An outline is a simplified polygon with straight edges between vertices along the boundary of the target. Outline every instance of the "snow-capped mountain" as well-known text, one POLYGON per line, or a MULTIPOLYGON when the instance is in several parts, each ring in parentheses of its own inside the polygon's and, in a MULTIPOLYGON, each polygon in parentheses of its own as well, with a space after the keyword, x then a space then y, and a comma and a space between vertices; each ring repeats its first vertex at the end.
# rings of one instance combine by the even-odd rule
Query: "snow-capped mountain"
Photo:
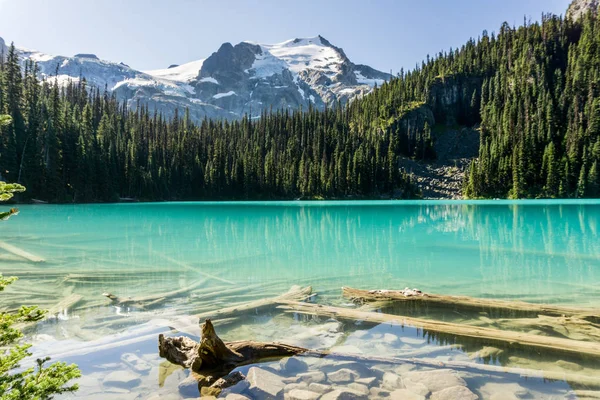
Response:
MULTIPOLYGON (((114 92, 120 100, 126 100, 131 108, 139 104, 147 104, 151 110, 155 109, 171 116, 176 109, 182 110, 189 108, 191 117, 197 120, 205 117, 235 119, 247 114, 258 116, 263 109, 292 108, 307 107, 311 104, 319 108, 338 101, 344 103, 371 90, 375 84, 380 85, 391 76, 367 66, 352 63, 341 49, 334 46, 320 35, 313 38, 292 40, 272 45, 243 42, 234 46, 226 42, 214 53, 207 58, 181 65, 173 65, 165 69, 149 71, 138 71, 125 64, 102 60, 92 54, 80 54, 70 57, 48 55, 41 52, 18 48, 19 53, 23 60, 30 59, 36 61, 40 69, 40 76, 46 79, 55 79, 61 84, 85 78, 89 84, 114 92)), ((0 39, 0 52, 5 43, 0 39)))

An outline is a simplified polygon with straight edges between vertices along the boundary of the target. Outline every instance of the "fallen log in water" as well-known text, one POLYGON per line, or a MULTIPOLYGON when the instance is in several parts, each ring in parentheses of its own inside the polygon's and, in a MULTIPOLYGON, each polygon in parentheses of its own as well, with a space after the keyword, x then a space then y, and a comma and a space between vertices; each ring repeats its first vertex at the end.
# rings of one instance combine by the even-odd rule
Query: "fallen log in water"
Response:
POLYGON ((166 261, 176 265, 187 270, 200 274, 208 278, 210 278, 232 285, 236 285, 236 283, 227 279, 222 278, 206 272, 198 268, 195 268, 186 263, 168 256, 165 254, 155 251, 151 249, 144 249, 143 247, 139 247, 147 251, 148 251, 152 254, 166 261))
POLYGON ((69 295, 60 300, 60 301, 48 309, 48 315, 52 316, 60 313, 66 310, 70 309, 82 300, 83 296, 78 294, 69 294, 69 295))
POLYGON ((540 371, 518 368, 509 368, 492 365, 486 365, 464 362, 441 362, 435 359, 416 359, 389 357, 373 357, 349 354, 342 354, 323 351, 317 351, 295 346, 291 346, 279 343, 268 343, 249 341, 223 342, 217 335, 209 319, 202 326, 202 337, 199 343, 187 337, 166 337, 162 334, 159 335, 159 354, 173 364, 192 369, 196 374, 200 387, 209 387, 216 390, 210 393, 218 395, 223 386, 220 378, 225 377, 237 367, 290 356, 325 358, 342 361, 350 361, 366 363, 401 364, 410 364, 430 368, 448 368, 486 375, 511 376, 515 378, 537 378, 553 380, 563 380, 573 384, 583 385, 593 388, 600 387, 600 377, 550 371, 540 371))
MULTIPOLYGON (((47 313, 48 316, 55 316, 60 313, 70 309, 82 300, 83 296, 76 294, 70 294, 62 299, 57 303, 48 308, 47 313)), ((23 330, 30 327, 35 325, 38 321, 33 321, 29 322, 25 322, 14 325, 16 329, 23 330)))
POLYGON ((522 332, 516 332, 440 321, 430 320, 372 312, 367 312, 359 310, 307 303, 290 301, 282 301, 281 307, 285 312, 332 317, 349 320, 377 323, 391 323, 418 327, 428 331, 501 343, 517 346, 532 347, 544 350, 582 354, 591 356, 600 357, 600 343, 578 341, 567 339, 535 335, 522 332))
POLYGON ((169 292, 153 294, 153 295, 142 296, 131 298, 122 298, 110 293, 103 293, 103 295, 111 300, 115 304, 121 306, 136 304, 144 307, 150 307, 170 298, 176 297, 190 292, 199 287, 206 284, 207 279, 200 279, 192 284, 169 292))
POLYGON ((281 295, 271 298, 261 299, 214 311, 207 312, 197 315, 200 320, 229 318, 237 316, 241 314, 247 314, 250 312, 257 312, 289 300, 296 301, 303 301, 314 295, 310 286, 303 288, 294 285, 289 291, 281 295))
POLYGON ((20 248, 0 240, 0 248, 10 253, 25 259, 31 262, 37 263, 41 262, 45 262, 45 259, 36 255, 30 253, 20 248))
POLYGON ((518 301, 509 301, 478 298, 463 296, 450 296, 424 293, 417 290, 406 289, 404 290, 363 290, 346 287, 342 287, 343 296, 356 302, 366 302, 386 300, 390 300, 402 302, 419 302, 438 306, 448 308, 460 307, 461 309, 484 310, 495 310, 509 312, 517 312, 546 315, 551 316, 577 316, 582 315, 591 316, 595 314, 600 319, 600 314, 591 309, 586 309, 529 303, 518 301))

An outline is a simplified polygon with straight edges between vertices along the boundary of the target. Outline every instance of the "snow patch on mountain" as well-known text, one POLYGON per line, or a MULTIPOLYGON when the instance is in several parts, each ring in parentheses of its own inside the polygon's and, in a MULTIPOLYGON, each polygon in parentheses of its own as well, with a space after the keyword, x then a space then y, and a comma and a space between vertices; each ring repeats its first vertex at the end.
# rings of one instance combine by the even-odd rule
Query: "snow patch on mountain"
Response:
POLYGON ((370 85, 368 86, 374 87, 375 85, 380 86, 385 82, 385 79, 369 78, 365 77, 360 71, 354 71, 358 83, 361 84, 370 85))
POLYGON ((206 77, 201 79, 198 81, 204 83, 206 82, 213 83, 217 85, 220 83, 214 78, 210 77, 206 77))
POLYGON ((184 83, 188 83, 197 78, 204 62, 204 59, 200 59, 202 60, 195 61, 165 69, 162 69, 147 71, 144 72, 149 75, 157 78, 161 78, 184 83))
POLYGON ((327 46, 321 41, 321 37, 318 36, 313 38, 289 40, 279 44, 260 46, 273 57, 282 61, 290 71, 296 74, 308 70, 316 70, 334 74, 339 72, 339 65, 343 60, 334 48, 327 46))
POLYGON ((219 99, 225 97, 227 97, 232 96, 237 94, 233 91, 228 91, 230 92, 223 93, 219 93, 212 96, 215 99, 219 99))
POLYGON ((128 89, 151 88, 160 91, 166 95, 173 96, 185 97, 189 94, 193 94, 194 90, 191 86, 183 84, 178 84, 172 81, 163 79, 158 79, 146 74, 140 74, 134 78, 126 79, 116 84, 111 90, 117 90, 125 85, 128 89))
POLYGON ((255 60, 251 68, 245 70, 245 72, 252 75, 257 78, 266 78, 272 76, 276 74, 281 74, 285 70, 287 66, 285 62, 277 58, 271 54, 265 46, 260 46, 264 54, 257 55, 255 60))

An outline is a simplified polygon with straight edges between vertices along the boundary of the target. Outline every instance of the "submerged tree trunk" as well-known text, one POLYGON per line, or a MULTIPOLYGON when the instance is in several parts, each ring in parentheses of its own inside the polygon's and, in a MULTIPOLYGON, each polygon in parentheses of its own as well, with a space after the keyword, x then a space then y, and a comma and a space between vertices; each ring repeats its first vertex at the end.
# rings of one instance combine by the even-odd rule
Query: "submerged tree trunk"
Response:
POLYGON ((332 317, 340 319, 378 323, 393 323, 418 327, 430 332, 445 334, 510 345, 534 348, 544 351, 563 352, 596 357, 600 357, 600 343, 594 342, 588 342, 555 337, 537 335, 521 332, 473 326, 442 321, 424 319, 373 312, 315 304, 291 301, 281 301, 280 308, 287 312, 332 317))
POLYGON ((451 296, 425 293, 415 289, 393 290, 363 290, 346 287, 342 287, 343 296, 353 301, 360 303, 377 301, 416 302, 431 304, 441 307, 477 310, 495 310, 509 312, 537 314, 560 317, 565 316, 577 316, 587 320, 596 319, 600 319, 600 314, 598 310, 590 309, 538 304, 529 303, 520 301, 511 301, 479 298, 475 298, 466 296, 451 296))

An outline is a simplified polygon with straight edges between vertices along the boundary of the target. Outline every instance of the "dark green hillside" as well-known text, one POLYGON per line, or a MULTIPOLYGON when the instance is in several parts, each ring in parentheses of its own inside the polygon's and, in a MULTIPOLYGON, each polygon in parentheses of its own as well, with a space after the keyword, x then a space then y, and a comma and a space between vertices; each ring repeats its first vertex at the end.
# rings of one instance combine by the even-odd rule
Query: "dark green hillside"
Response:
POLYGON ((539 24, 526 23, 517 29, 504 24, 497 34, 485 34, 461 47, 430 58, 361 99, 323 111, 273 111, 253 120, 247 118, 232 122, 207 120, 195 126, 183 112, 170 121, 142 106, 131 112, 102 89, 88 88, 84 81, 60 89, 54 81, 38 82, 35 65, 28 64, 22 72, 13 47, 0 66, 0 111, 12 116, 12 123, 0 131, 0 179, 27 185, 29 197, 55 202, 115 201, 124 196, 148 200, 344 198, 418 197, 416 187, 460 182, 460 168, 444 166, 438 170, 440 160, 452 160, 454 148, 469 148, 480 136, 479 156, 467 171, 463 194, 469 197, 591 197, 600 195, 598 169, 600 154, 600 20, 590 12, 575 22, 547 14, 539 24), (429 172, 448 175, 439 179, 428 176, 429 172), (411 178, 404 169, 422 174, 411 178))

